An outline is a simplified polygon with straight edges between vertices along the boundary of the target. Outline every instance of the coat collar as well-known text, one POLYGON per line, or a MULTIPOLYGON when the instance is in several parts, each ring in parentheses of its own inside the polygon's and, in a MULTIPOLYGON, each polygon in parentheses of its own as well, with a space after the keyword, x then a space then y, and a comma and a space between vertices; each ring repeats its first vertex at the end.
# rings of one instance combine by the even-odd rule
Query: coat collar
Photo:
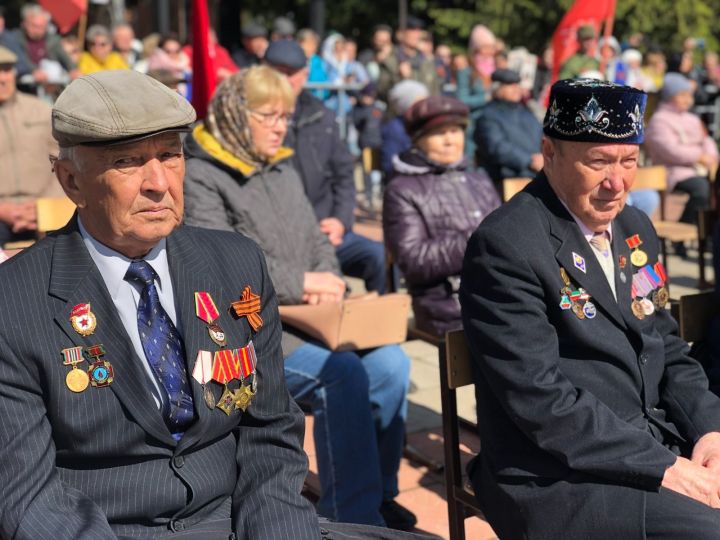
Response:
MULTIPOLYGON (((592 249, 575 221, 554 192, 545 175, 541 173, 535 180, 533 190, 544 204, 548 217, 550 232, 556 243, 555 257, 560 266, 565 268, 574 286, 583 288, 591 295, 591 299, 613 322, 625 330, 627 326, 618 302, 592 249), (575 265, 576 254, 584 261, 585 273, 575 265)), ((616 245, 623 234, 616 230, 613 236, 613 256, 617 257, 616 245)), ((622 299, 623 287, 617 288, 619 278, 617 261, 615 266, 617 299, 622 299)), ((558 279, 560 282, 560 274, 558 268, 558 279)))

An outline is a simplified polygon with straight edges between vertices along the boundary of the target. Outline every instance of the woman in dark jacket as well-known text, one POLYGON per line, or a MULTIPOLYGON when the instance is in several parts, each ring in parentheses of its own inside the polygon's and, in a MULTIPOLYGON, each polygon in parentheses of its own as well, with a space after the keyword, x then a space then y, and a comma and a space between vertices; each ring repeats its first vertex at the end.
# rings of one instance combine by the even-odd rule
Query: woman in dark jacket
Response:
POLYGON ((454 98, 433 96, 418 102, 406 112, 405 121, 413 141, 413 146, 394 160, 395 175, 384 192, 383 221, 386 244, 405 278, 412 298, 416 325, 418 329, 440 336, 449 330, 461 327, 460 306, 457 295, 463 256, 468 238, 481 221, 500 204, 498 195, 488 177, 484 173, 467 171, 463 152, 465 131, 468 121, 468 107, 454 98))

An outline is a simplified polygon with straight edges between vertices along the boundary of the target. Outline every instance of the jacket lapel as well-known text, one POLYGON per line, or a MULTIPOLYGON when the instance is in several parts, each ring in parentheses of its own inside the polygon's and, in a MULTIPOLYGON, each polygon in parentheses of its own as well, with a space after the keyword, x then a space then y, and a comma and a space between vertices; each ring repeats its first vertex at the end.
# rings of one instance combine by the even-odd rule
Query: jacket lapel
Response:
POLYGON ((559 264, 567 271, 574 286, 584 288, 591 296, 591 301, 619 326, 625 328, 626 324, 621 313, 620 309, 598 260, 589 244, 572 217, 559 200, 544 175, 538 178, 539 184, 540 197, 545 203, 549 215, 550 231, 558 244, 555 256, 559 264), (576 255, 580 257, 576 265, 576 255), (584 273, 581 268, 585 269, 584 273))
POLYGON ((114 379, 109 389, 97 389, 101 391, 112 391, 133 418, 149 433, 159 440, 171 445, 175 443, 152 397, 152 388, 140 360, 136 354, 98 270, 85 247, 75 218, 69 225, 58 234, 53 251, 51 278, 49 294, 65 301, 63 307, 54 314, 54 320, 76 346, 104 345, 107 354, 102 358, 113 365, 114 379), (83 337, 74 330, 70 321, 70 314, 74 306, 81 303, 90 303, 98 324, 93 334, 83 337))
POLYGON ((641 334, 640 321, 633 315, 631 307, 632 301, 631 290, 634 268, 630 260, 631 251, 625 240, 634 233, 626 228, 622 215, 613 222, 613 251, 615 255, 616 273, 616 289, 618 293, 618 303, 623 316, 629 327, 641 334), (625 258, 625 266, 623 270, 619 268, 619 262, 621 257, 625 258), (621 272, 625 277, 625 283, 621 278, 621 272))

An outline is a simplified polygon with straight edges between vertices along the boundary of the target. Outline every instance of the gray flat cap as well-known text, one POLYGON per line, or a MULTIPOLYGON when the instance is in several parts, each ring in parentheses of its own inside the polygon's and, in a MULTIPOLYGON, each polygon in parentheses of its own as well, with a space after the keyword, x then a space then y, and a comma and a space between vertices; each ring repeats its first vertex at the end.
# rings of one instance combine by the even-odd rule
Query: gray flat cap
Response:
POLYGON ((273 32, 282 37, 292 37, 296 31, 295 24, 290 19, 286 17, 280 16, 275 19, 273 23, 273 32))
POLYGON ((75 79, 60 95, 52 110, 52 132, 61 147, 69 147, 77 145, 107 145, 122 144, 150 137, 157 134, 170 131, 188 131, 196 116, 194 109, 187 100, 158 81, 146 75, 130 70, 101 71, 75 79))
POLYGON ((261 24, 256 21, 252 20, 242 26, 241 33, 243 38, 267 37, 268 32, 266 28, 261 24))
POLYGON ((17 61, 17 57, 15 53, 6 47, 0 46, 0 65, 14 65, 17 61))
POLYGON ((307 64, 307 59, 303 50, 296 41, 289 39, 280 39, 270 43, 266 51, 264 58, 265 63, 274 66, 280 66, 295 70, 303 69, 307 64))

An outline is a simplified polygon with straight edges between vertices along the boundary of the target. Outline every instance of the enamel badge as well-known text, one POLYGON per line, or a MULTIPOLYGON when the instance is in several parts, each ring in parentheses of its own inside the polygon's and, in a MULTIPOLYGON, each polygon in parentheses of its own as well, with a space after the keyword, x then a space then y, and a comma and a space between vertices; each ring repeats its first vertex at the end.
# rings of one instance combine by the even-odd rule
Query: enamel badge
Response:
POLYGON ((208 326, 208 332, 211 340, 219 346, 224 347, 226 343, 226 335, 222 328, 214 322, 219 318, 219 312, 214 301, 209 292, 195 292, 196 316, 205 322, 208 326))
POLYGON ((90 309, 90 303, 82 303, 76 305, 72 310, 70 316, 70 321, 75 331, 82 336, 88 336, 93 334, 97 325, 97 321, 95 316, 90 309))
POLYGON ((574 252, 572 253, 573 257, 573 263, 575 267, 579 270, 584 273, 586 273, 586 264, 584 258, 578 254, 574 252))
POLYGON ((87 373, 90 379, 90 384, 94 387, 105 387, 110 385, 114 379, 114 371, 110 361, 100 359, 106 352, 102 343, 85 348, 84 353, 87 358, 90 365, 87 373))

